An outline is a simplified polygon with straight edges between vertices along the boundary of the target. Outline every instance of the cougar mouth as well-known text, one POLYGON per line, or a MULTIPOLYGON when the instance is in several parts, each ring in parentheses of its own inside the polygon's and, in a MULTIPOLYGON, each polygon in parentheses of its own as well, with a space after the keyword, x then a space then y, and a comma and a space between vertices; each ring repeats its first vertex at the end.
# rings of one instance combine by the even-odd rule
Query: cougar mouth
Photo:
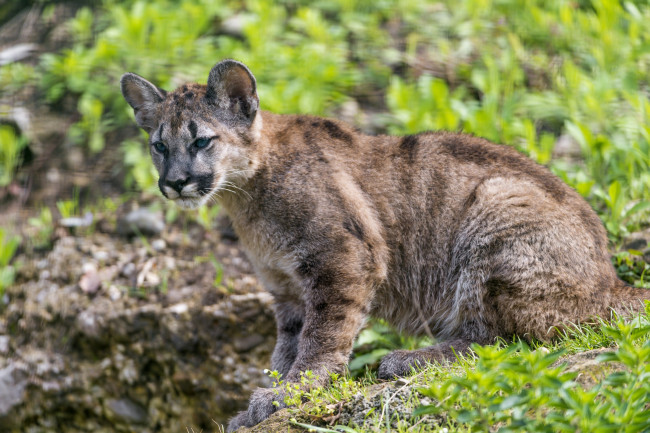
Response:
POLYGON ((182 208, 189 209, 193 209, 198 207, 202 204, 202 200, 208 192, 200 191, 197 183, 193 183, 186 186, 179 192, 170 187, 166 186, 162 188, 163 195, 169 200, 174 202, 182 208))
POLYGON ((184 209, 195 209, 199 207, 203 204, 203 201, 199 199, 187 198, 178 198, 173 200, 178 206, 184 209))
POLYGON ((161 188, 163 195, 168 199, 175 202, 179 207, 187 209, 194 209, 206 203, 211 195, 214 191, 212 184, 213 176, 201 176, 194 179, 180 190, 180 192, 170 186, 164 185, 161 188))

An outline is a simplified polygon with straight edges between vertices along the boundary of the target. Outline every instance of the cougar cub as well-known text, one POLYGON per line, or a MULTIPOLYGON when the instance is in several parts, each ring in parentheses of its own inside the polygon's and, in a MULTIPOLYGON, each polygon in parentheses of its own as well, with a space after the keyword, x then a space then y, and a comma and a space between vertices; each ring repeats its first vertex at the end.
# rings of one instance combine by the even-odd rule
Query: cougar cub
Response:
MULTIPOLYGON (((288 381, 299 381, 301 371, 310 370, 319 378, 317 384, 327 384, 330 372, 343 372, 357 334, 369 314, 385 319, 398 329, 416 334, 432 333, 442 342, 418 351, 394 351, 382 360, 378 375, 384 379, 407 374, 413 367, 429 360, 443 360, 467 349, 472 342, 491 343, 497 336, 551 339, 557 326, 609 314, 611 308, 638 308, 650 292, 626 286, 617 276, 608 255, 606 231, 589 205, 573 190, 546 169, 510 148, 473 136, 449 132, 429 132, 402 137, 364 135, 339 121, 308 116, 280 115, 260 111, 255 78, 243 63, 227 59, 212 67, 206 85, 185 84, 170 94, 131 72, 121 78, 122 93, 134 111, 137 124, 149 133, 151 157, 160 175, 158 184, 164 197, 192 209, 216 198, 227 212, 261 280, 275 298, 278 336, 270 366, 288 381)), ((277 409, 271 402, 283 400, 272 389, 259 389, 252 395, 249 408, 230 421, 229 431, 261 422, 277 409)))

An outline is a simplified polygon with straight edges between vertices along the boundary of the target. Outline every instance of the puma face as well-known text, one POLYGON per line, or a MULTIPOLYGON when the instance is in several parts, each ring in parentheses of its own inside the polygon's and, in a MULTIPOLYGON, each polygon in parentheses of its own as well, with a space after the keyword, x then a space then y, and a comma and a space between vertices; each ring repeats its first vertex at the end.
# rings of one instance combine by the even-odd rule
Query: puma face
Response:
POLYGON ((137 124, 149 133, 149 147, 153 162, 159 174, 158 185, 162 194, 184 208, 195 208, 218 198, 221 191, 236 190, 241 182, 251 176, 257 164, 256 150, 262 118, 257 113, 259 104, 254 77, 244 65, 232 60, 225 60, 214 66, 209 75, 207 85, 187 84, 169 93, 157 87, 142 77, 129 73, 123 75, 121 85, 123 96, 134 110, 137 124))

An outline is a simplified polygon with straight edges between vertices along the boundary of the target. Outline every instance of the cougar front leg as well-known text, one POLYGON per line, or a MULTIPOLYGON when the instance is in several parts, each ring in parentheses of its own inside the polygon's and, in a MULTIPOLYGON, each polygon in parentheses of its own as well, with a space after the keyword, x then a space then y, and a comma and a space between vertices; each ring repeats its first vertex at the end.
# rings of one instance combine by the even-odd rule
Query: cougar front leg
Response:
POLYGON ((299 307, 292 303, 286 302, 277 303, 275 311, 277 329, 277 338, 276 345, 271 358, 271 369, 277 371, 282 374, 283 380, 291 368, 298 352, 299 340, 299 336, 303 328, 304 314, 299 307))
POLYGON ((287 375, 287 380, 296 382, 300 381, 301 373, 310 370, 317 379, 313 386, 322 386, 329 382, 329 373, 342 373, 347 365, 354 341, 368 314, 370 302, 369 297, 360 297, 359 294, 367 292, 367 288, 357 284, 348 285, 345 289, 324 288, 306 304, 305 322, 300 336, 297 355, 293 365, 287 375))
MULTIPOLYGON (((329 373, 340 373, 344 371, 352 348, 353 342, 368 313, 371 299, 369 287, 351 278, 344 278, 342 272, 335 271, 326 278, 320 279, 321 284, 304 287, 305 299, 305 311, 304 320, 298 339, 297 351, 293 363, 284 377, 285 382, 300 383, 301 373, 310 370, 313 374, 314 380, 310 385, 314 387, 326 385, 330 379, 329 373), (336 280, 332 275, 340 276, 336 280)), ((228 430, 233 431, 242 426, 251 426, 261 422, 277 410, 284 407, 284 395, 273 389, 258 389, 253 394, 247 411, 241 413, 230 422, 228 430)), ((281 346, 276 348, 273 357, 278 360, 278 366, 286 366, 291 356, 283 355, 279 352, 290 339, 285 335, 281 346)))

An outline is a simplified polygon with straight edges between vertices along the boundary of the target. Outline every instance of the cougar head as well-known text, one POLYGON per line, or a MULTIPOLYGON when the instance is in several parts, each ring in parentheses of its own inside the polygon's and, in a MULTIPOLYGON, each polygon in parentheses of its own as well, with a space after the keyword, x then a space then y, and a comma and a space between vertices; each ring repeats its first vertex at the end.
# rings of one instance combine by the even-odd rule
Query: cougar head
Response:
POLYGON ((159 174, 158 186, 164 196, 185 208, 195 208, 219 196, 220 191, 236 189, 241 182, 252 175, 257 164, 255 149, 260 135, 261 117, 258 113, 259 103, 254 76, 243 63, 229 59, 216 64, 210 71, 206 86, 193 83, 183 85, 172 92, 166 92, 145 79, 133 73, 125 73, 121 79, 121 92, 134 111, 137 124, 149 134, 149 146, 153 162, 159 174))

